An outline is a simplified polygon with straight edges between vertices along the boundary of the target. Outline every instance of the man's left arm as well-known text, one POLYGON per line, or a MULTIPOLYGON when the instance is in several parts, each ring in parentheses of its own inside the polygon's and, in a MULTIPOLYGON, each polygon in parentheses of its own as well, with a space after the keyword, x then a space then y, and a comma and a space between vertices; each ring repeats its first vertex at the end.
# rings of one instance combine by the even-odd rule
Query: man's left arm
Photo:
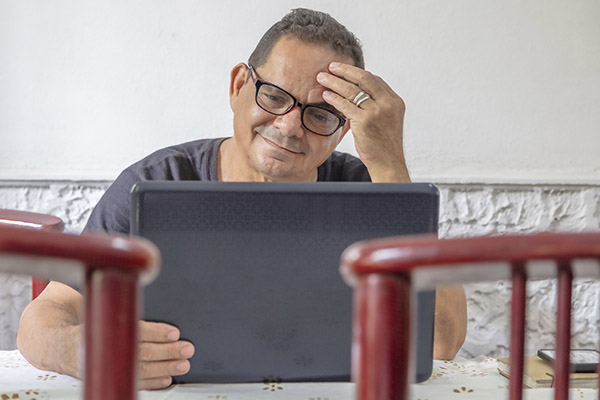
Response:
MULTIPOLYGON (((317 77, 317 81, 328 89, 323 94, 323 99, 341 112, 348 118, 354 138, 355 147, 360 158, 367 168, 373 182, 390 182, 407 183, 411 181, 405 161, 403 143, 403 124, 405 112, 405 104, 401 97, 395 93, 383 79, 369 72, 351 65, 340 63, 331 63, 328 73, 322 72, 317 77)), ((436 290, 436 301, 434 347, 434 359, 452 359, 463 344, 466 334, 467 316, 465 291, 460 285, 436 290)))

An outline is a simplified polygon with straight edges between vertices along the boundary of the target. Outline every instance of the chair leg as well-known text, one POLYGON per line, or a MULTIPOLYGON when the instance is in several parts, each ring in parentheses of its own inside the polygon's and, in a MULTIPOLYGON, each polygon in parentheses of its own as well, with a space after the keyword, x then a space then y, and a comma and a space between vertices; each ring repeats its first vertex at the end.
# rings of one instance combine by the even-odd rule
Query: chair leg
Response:
POLYGON ((513 265, 512 274, 512 290, 511 313, 510 355, 510 361, 509 400, 521 400, 523 393, 524 347, 526 294, 526 287, 527 277, 524 265, 513 265))
POLYGON ((555 380, 555 400, 561 400, 568 399, 569 381, 571 321, 572 283, 573 275, 569 264, 559 264, 558 269, 558 292, 556 346, 556 359, 554 364, 555 380))
POLYGON ((113 270, 96 270, 88 273, 86 280, 86 312, 85 335, 86 356, 85 367, 84 398, 88 400, 102 400, 135 399, 137 394, 138 310, 138 283, 135 275, 113 270))
POLYGON ((411 295, 410 280, 407 276, 371 274, 360 278, 355 290, 355 311, 353 333, 353 348, 358 351, 353 352, 353 380, 357 383, 357 400, 408 400, 409 386, 410 323, 411 317, 411 295))

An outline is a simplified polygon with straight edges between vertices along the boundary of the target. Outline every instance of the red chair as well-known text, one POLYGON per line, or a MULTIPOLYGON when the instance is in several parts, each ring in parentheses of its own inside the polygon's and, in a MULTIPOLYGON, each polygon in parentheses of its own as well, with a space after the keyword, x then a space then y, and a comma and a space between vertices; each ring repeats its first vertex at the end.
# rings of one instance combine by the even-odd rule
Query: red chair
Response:
MULTIPOLYGON (((354 287, 354 299, 352 373, 357 386, 357 400, 408 400, 409 379, 410 317, 411 290, 442 285, 505 279, 512 279, 513 288, 511 310, 510 367, 511 375, 509 390, 511 400, 522 399, 524 348, 526 283, 529 275, 536 279, 558 277, 558 296, 555 375, 555 400, 568 399, 572 280, 574 274, 573 259, 592 259, 600 261, 600 233, 564 233, 440 240, 433 236, 383 239, 358 243, 349 247, 342 256, 340 271, 345 280, 354 287), (556 267, 547 264, 534 266, 529 261, 551 260, 556 262, 556 267)), ((599 277, 600 269, 595 262, 577 266, 577 277, 599 277)))
POLYGON ((144 240, 98 234, 74 235, 45 230, 27 229, 1 224, 0 229, 0 272, 17 273, 74 282, 83 275, 85 283, 85 350, 84 395, 85 399, 103 400, 134 399, 137 393, 137 343, 139 300, 139 283, 146 284, 155 278, 159 270, 159 251, 150 243, 144 240))
MULTIPOLYGON (((48 230, 62 232, 64 228, 64 222, 59 218, 51 215, 14 210, 0 209, 0 225, 9 225, 41 230, 48 230)), ((45 288, 48 284, 48 281, 39 279, 32 277, 32 299, 35 299, 45 288)))

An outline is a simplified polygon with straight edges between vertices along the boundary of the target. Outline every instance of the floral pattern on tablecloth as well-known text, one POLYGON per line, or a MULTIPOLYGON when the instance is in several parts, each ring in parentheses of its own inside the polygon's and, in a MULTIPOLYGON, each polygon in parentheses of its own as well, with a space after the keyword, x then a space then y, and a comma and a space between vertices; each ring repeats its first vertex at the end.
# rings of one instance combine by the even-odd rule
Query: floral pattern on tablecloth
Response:
POLYGON ((485 357, 477 357, 479 358, 468 360, 464 359, 460 360, 460 359, 448 361, 434 361, 434 366, 432 376, 428 382, 435 382, 451 376, 464 375, 472 377, 482 377, 487 376, 491 373, 493 375, 497 375, 497 364, 496 359, 485 357))
MULTIPOLYGON (((355 395, 355 386, 351 383, 289 383, 276 381, 248 384, 191 384, 174 386, 158 391, 141 391, 137 397, 141 400, 284 400, 353 400, 355 395)), ((506 400, 508 396, 508 381, 498 373, 495 359, 479 357, 471 360, 461 359, 450 361, 434 361, 432 378, 423 383, 411 385, 411 400, 463 400, 506 400)), ((68 376, 40 370, 30 365, 18 351, 0 351, 0 400, 47 400, 58 399, 62 400, 81 399, 82 381, 68 376)), ((524 393, 524 400, 553 400, 553 391, 549 389, 526 389, 524 393)), ((572 389, 570 395, 570 400, 598 400, 598 391, 593 389, 572 389)))
POLYGON ((17 349, 13 351, 0 351, 0 400, 11 399, 24 400, 35 399, 39 400, 44 399, 79 398, 82 385, 81 381, 72 377, 38 369, 32 366, 21 354, 17 349))
POLYGON ((19 400, 45 400, 51 398, 48 392, 43 391, 38 389, 30 389, 26 390, 21 390, 14 392, 9 392, 1 393, 2 391, 0 389, 0 400, 10 400, 14 399, 19 400))

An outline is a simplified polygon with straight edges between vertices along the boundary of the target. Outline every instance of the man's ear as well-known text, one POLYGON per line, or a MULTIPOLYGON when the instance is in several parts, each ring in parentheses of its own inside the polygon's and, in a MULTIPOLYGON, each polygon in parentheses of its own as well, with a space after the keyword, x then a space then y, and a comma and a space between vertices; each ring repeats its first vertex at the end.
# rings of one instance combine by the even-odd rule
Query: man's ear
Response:
POLYGON ((233 110, 236 102, 240 94, 242 88, 246 82, 249 71, 248 66, 244 63, 238 63, 232 70, 230 76, 230 87, 229 91, 230 101, 230 106, 233 110))

